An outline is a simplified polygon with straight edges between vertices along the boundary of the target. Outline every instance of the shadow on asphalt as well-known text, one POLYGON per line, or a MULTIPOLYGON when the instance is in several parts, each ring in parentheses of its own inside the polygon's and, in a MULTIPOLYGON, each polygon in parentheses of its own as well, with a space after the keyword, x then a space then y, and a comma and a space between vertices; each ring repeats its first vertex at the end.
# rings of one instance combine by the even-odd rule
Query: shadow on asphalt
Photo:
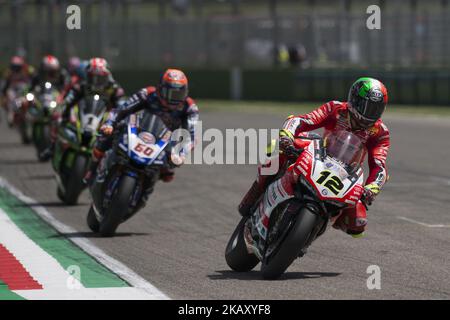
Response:
POLYGON ((39 159, 0 159, 0 165, 20 165, 35 164, 42 163, 37 160, 39 159))
POLYGON ((29 146, 24 144, 17 142, 12 141, 10 142, 0 142, 0 149, 7 148, 17 148, 22 147, 24 148, 29 146))
MULTIPOLYGON (((232 279, 237 280, 263 280, 259 271, 242 272, 238 272, 227 270, 220 270, 215 272, 220 273, 207 276, 212 280, 228 280, 232 279)), ((274 281, 294 279, 310 279, 328 277, 335 277, 341 275, 341 273, 329 272, 291 272, 287 271, 280 278, 274 281)))
POLYGON ((71 205, 69 206, 65 204, 62 202, 55 201, 52 201, 48 202, 41 202, 28 204, 26 203, 22 203, 11 206, 16 208, 23 207, 64 207, 71 208, 73 207, 86 206, 90 204, 86 203, 79 203, 75 205, 71 205))
POLYGON ((55 178, 55 175, 51 174, 46 174, 48 175, 40 175, 30 176, 26 178, 29 180, 50 180, 55 178))
MULTIPOLYGON (((64 233, 60 233, 57 235, 51 236, 55 238, 57 237, 76 238, 103 238, 97 233, 92 232, 88 231, 90 232, 80 232, 64 233)), ((113 236, 116 237, 125 237, 142 236, 149 235, 149 233, 128 232, 118 232, 113 236)))

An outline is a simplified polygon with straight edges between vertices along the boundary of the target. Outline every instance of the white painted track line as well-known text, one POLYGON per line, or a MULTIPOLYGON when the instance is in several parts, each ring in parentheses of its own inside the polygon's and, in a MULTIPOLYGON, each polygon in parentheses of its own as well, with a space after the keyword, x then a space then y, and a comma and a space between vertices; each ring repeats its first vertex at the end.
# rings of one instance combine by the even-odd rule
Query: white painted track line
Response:
POLYGON ((450 224, 447 225, 443 224, 430 224, 422 222, 412 219, 405 217, 398 216, 397 218, 402 220, 406 221, 419 225, 426 227, 433 228, 450 228, 450 224))
MULTIPOLYGON (((0 237, 0 243, 4 245, 19 261, 35 280, 42 284, 43 288, 51 290, 60 291, 67 289, 67 281, 70 275, 58 262, 58 261, 40 247, 23 233, 14 223, 2 209, 0 209, 0 224, 1 228, 0 237)), ((72 277, 75 285, 82 287, 82 283, 72 277)))
MULTIPOLYGON (((137 274, 122 263, 106 254, 106 253, 97 247, 90 241, 84 238, 74 238, 70 240, 98 261, 127 282, 133 287, 138 290, 145 299, 165 300, 170 299, 169 297, 146 280, 137 274)), ((6 189, 19 199, 25 203, 33 206, 33 211, 37 214, 44 220, 56 229, 59 233, 73 233, 77 231, 71 227, 64 224, 59 221, 45 208, 41 206, 36 206, 37 201, 27 196, 10 184, 7 180, 0 176, 0 186, 6 189)))

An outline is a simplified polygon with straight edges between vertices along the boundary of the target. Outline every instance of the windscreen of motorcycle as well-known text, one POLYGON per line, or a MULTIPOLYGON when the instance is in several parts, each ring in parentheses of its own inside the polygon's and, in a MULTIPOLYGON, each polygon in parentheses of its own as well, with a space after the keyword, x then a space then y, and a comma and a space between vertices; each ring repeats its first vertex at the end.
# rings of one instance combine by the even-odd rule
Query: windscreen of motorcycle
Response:
POLYGON ((366 150, 365 146, 360 138, 351 132, 343 130, 332 132, 327 134, 324 138, 324 143, 326 150, 327 155, 342 163, 347 171, 349 173, 353 172, 360 167, 364 160, 366 155, 366 150))
POLYGON ((57 96, 58 94, 56 90, 48 90, 50 91, 45 91, 40 95, 38 99, 44 108, 48 108, 52 109, 56 107, 56 102, 57 96))
POLYGON ((80 101, 78 106, 79 108, 80 117, 81 125, 84 131, 96 132, 106 110, 106 104, 104 100, 98 95, 91 95, 93 96, 88 96, 80 101))
POLYGON ((163 138, 166 133, 170 131, 160 117, 152 113, 148 112, 144 112, 139 114, 137 118, 137 127, 139 128, 139 132, 146 132, 150 133, 156 137, 154 138, 159 139, 163 138))

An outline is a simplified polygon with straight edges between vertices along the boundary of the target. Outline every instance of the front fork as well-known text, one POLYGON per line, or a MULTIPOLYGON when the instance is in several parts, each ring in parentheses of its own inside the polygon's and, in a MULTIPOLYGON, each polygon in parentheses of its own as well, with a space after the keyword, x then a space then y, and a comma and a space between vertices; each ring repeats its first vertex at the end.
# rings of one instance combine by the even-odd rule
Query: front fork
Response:
POLYGON ((128 214, 124 216, 124 220, 127 220, 143 207, 144 207, 147 199, 153 188, 153 184, 146 188, 146 176, 130 171, 125 167, 118 165, 117 167, 109 170, 102 168, 102 170, 109 171, 109 173, 101 173, 106 175, 106 178, 100 181, 95 179, 91 187, 91 192, 95 206, 100 212, 108 207, 114 195, 114 192, 122 176, 126 175, 130 175, 134 177, 138 180, 129 205, 130 209, 128 214), (151 189, 149 193, 149 189, 151 189))

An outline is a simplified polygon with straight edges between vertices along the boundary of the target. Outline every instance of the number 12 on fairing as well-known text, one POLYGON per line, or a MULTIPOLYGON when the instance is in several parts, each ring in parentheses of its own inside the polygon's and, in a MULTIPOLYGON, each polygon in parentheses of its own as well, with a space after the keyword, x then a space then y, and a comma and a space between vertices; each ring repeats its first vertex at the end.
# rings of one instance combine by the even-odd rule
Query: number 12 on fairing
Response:
POLYGON ((340 191, 344 188, 344 185, 339 177, 333 175, 332 176, 330 171, 325 170, 320 173, 320 177, 315 181, 320 185, 322 185, 328 189, 336 195, 338 195, 340 191))

